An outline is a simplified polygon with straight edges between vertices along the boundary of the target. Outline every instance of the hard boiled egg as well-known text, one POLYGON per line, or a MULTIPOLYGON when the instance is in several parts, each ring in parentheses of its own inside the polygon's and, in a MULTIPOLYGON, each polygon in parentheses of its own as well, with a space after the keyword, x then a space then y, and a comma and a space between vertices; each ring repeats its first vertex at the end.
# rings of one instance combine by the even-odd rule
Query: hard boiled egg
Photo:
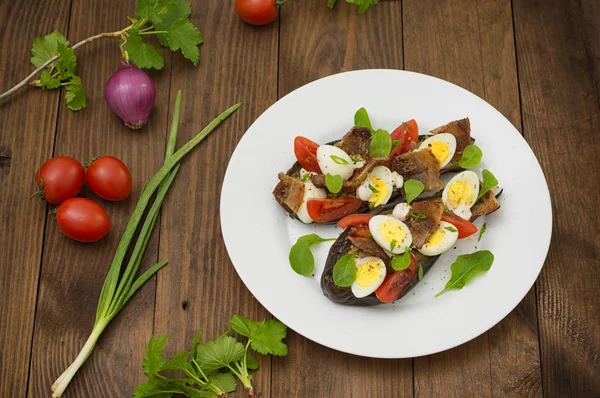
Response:
POLYGON ((454 245, 458 238, 458 231, 453 225, 447 222, 441 221, 439 226, 437 228, 427 239, 425 243, 418 251, 427 256, 433 256, 438 255, 444 252, 454 245))
POLYGON ((364 201, 368 201, 373 204, 373 208, 379 206, 388 202, 392 194, 394 187, 402 186, 403 182, 402 176, 397 173, 389 171, 391 170, 384 166, 376 166, 368 175, 365 181, 361 184, 357 190, 357 194, 358 198, 364 201))
POLYGON ((386 270, 385 263, 380 258, 374 257, 365 257, 355 259, 357 269, 356 278, 351 287, 353 294, 358 298, 366 297, 376 291, 379 286, 383 283, 386 275, 386 270))
POLYGON ((327 197, 327 193, 325 189, 316 187, 310 180, 304 183, 304 193, 302 202, 298 210, 297 215, 299 219, 303 222, 307 224, 311 223, 314 221, 309 215, 307 209, 307 201, 314 198, 318 198, 322 199, 327 197))
POLYGON ((448 209, 464 219, 469 219, 471 216, 471 208, 474 204, 476 202, 479 191, 479 177, 472 171, 463 171, 451 179, 444 188, 442 195, 442 201, 448 209))
POLYGON ((406 224, 395 218, 390 216, 378 215, 372 218, 369 222, 369 230, 374 240, 385 250, 394 254, 399 254, 404 253, 404 249, 412 244, 412 235, 406 224))
POLYGON ((445 167, 450 162, 454 155, 456 150, 456 138, 452 134, 446 133, 433 135, 422 142, 418 149, 419 150, 429 148, 440 164, 440 168, 445 167))
POLYGON ((343 180, 347 180, 353 175, 355 167, 354 163, 346 152, 339 148, 331 145, 321 145, 317 150, 317 160, 320 168, 323 174, 340 175, 343 180))

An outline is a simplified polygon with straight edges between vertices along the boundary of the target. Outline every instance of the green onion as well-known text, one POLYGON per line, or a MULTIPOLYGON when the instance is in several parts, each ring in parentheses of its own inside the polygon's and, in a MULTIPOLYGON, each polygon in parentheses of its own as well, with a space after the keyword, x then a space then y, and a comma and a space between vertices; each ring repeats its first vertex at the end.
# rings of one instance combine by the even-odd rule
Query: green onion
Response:
POLYGON ((76 373, 90 355, 99 337, 110 322, 119 312, 142 285, 160 269, 167 264, 167 260, 162 261, 150 268, 134 280, 141 263, 162 204, 167 192, 173 181, 179 168, 178 162, 196 146, 223 121, 240 107, 241 103, 232 106, 215 119, 192 139, 177 151, 175 151, 181 100, 181 92, 177 93, 173 117, 164 164, 142 190, 140 197, 122 236, 104 283, 99 299, 94 326, 88 339, 75 360, 55 382, 52 387, 54 398, 61 396, 76 373), (143 219, 143 223, 127 264, 123 272, 122 270, 126 255, 138 228, 143 219), (144 217, 147 208, 156 191, 152 205, 144 217))

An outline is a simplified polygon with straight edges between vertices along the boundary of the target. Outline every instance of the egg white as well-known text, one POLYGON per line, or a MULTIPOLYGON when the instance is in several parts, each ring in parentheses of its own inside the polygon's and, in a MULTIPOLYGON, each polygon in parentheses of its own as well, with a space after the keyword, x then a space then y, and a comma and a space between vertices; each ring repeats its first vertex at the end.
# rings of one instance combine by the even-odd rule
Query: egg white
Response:
POLYGON ((442 201, 446 208, 462 218, 467 219, 471 218, 471 207, 476 203, 479 190, 479 177, 472 171, 468 170, 460 173, 453 177, 446 185, 442 193, 442 201), (473 188, 474 194, 472 200, 467 203, 454 207, 448 199, 448 195, 449 189, 453 183, 460 180, 464 180, 473 188))
POLYGON ((447 157, 444 161, 440 163, 440 168, 444 167, 450 162, 454 155, 456 151, 456 138, 452 134, 446 133, 440 133, 442 134, 437 134, 430 137, 423 141, 417 150, 422 150, 428 147, 431 143, 436 142, 441 142, 445 143, 448 147, 449 152, 447 157))
MULTIPOLYGON (((371 177, 375 177, 380 179, 386 186, 388 191, 381 205, 386 204, 389 200, 392 194, 394 188, 397 184, 397 177, 392 173, 390 169, 384 166, 376 166, 368 175, 366 179, 359 187, 356 194, 358 198, 364 201, 369 201, 375 193, 368 187, 372 185, 371 177)), ((397 175, 401 178, 403 176, 397 175)))
POLYGON ((376 215, 369 222, 369 229, 372 236, 378 245, 389 253, 398 254, 404 253, 405 247, 412 245, 412 235, 405 223, 393 217, 384 215, 376 215), (402 242, 396 242, 396 245, 393 250, 390 250, 391 242, 382 236, 380 229, 385 221, 389 221, 400 226, 405 233, 407 235, 402 242))
POLYGON ((367 286, 360 286, 356 280, 352 283, 351 288, 353 294, 358 298, 362 298, 367 296, 371 294, 376 291, 378 287, 382 284, 385 278, 386 274, 386 267, 384 262, 380 258, 374 257, 366 257, 362 258, 356 258, 355 262, 357 270, 364 264, 371 261, 376 262, 379 267, 380 276, 371 284, 367 286))
POLYGON ((327 197, 327 193, 325 189, 316 187, 310 180, 304 183, 305 188, 302 202, 297 213, 298 218, 304 223, 308 224, 314 222, 308 213, 307 208, 307 201, 314 198, 319 199, 323 199, 327 197))
POLYGON ((342 177, 343 180, 347 180, 353 175, 355 168, 354 163, 346 152, 339 148, 331 145, 321 145, 317 150, 317 161, 321 170, 325 174, 338 175, 342 177), (346 164, 339 164, 333 160, 332 155, 346 162, 346 164))
POLYGON ((427 241, 423 246, 417 250, 423 254, 427 256, 433 256, 438 255, 448 250, 454 245, 458 238, 458 232, 456 228, 451 224, 447 222, 441 221, 439 227, 444 233, 443 240, 438 244, 434 246, 429 246, 427 241))

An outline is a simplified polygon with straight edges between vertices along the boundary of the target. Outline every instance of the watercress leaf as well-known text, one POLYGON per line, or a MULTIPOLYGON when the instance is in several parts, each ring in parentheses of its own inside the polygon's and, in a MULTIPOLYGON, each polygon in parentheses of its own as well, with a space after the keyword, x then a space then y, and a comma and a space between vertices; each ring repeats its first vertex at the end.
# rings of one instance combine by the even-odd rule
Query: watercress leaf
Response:
POLYGON ((309 234, 300 237, 290 250, 289 257, 290 264, 293 270, 297 273, 304 276, 311 276, 314 269, 314 257, 309 246, 322 242, 333 240, 336 238, 323 238, 315 234, 309 234))
POLYGON ((423 270, 422 265, 419 265, 418 272, 417 271, 417 276, 419 281, 422 280, 424 271, 423 270))
POLYGON ((174 357, 170 360, 165 363, 162 368, 165 370, 176 370, 189 371, 193 373, 195 372, 191 365, 188 361, 188 358, 191 352, 185 351, 181 351, 174 357))
POLYGON ((197 351, 197 347, 199 346, 202 336, 202 332, 200 330, 194 339, 193 339, 192 343, 192 347, 191 354, 192 358, 196 358, 197 351))
POLYGON ((50 89, 54 89, 60 87, 61 84, 59 80, 53 77, 52 76, 48 71, 49 70, 43 70, 40 76, 40 82, 43 88, 50 89))
POLYGON ((228 372, 229 373, 217 373, 208 377, 210 383, 216 386, 223 391, 227 393, 233 392, 236 390, 237 386, 236 380, 232 374, 228 372))
POLYGON ((229 323, 233 330, 239 334, 248 337, 251 341, 251 346, 254 351, 264 355, 268 354, 280 356, 287 355, 287 346, 281 341, 286 337, 287 329, 284 324, 276 320, 268 319, 258 322, 242 316, 234 315, 229 323))
POLYGON ((346 0, 347 3, 356 4, 359 8, 359 14, 363 14, 364 13, 372 6, 378 3, 379 3, 380 0, 346 0))
POLYGON ((341 176, 337 175, 332 175, 328 173, 325 177, 327 189, 331 192, 334 193, 338 193, 341 191, 343 184, 343 180, 341 176))
POLYGON ((481 149, 477 146, 473 144, 471 144, 464 149, 461 159, 457 162, 459 166, 466 169, 470 169, 476 167, 481 161, 482 157, 482 153, 481 149))
POLYGON ((203 44, 203 37, 199 30, 187 19, 182 18, 173 22, 166 30, 166 39, 171 50, 174 51, 180 50, 184 57, 189 60, 196 66, 199 59, 199 50, 198 45, 203 44))
POLYGON ((162 369, 166 362, 162 356, 163 349, 166 342, 169 336, 153 336, 148 343, 146 350, 146 355, 143 360, 143 369, 145 374, 148 378, 152 378, 156 376, 162 369))
POLYGON ((82 84, 81 79, 77 76, 73 76, 71 80, 67 86, 66 99, 67 106, 70 110, 77 111, 86 108, 87 106, 86 94, 85 89, 82 84))
POLYGON ((355 114, 354 119, 354 124, 355 126, 372 128, 372 127, 368 113, 364 107, 358 110, 355 114))
POLYGON ((259 366, 258 363, 254 357, 250 355, 247 355, 246 362, 247 360, 247 368, 250 370, 254 370, 258 369, 259 366))
POLYGON ((335 5, 337 0, 328 0, 327 7, 331 9, 333 9, 335 5))
POLYGON ((69 43, 63 34, 56 30, 51 33, 41 38, 37 38, 33 41, 31 62, 34 66, 39 67, 45 63, 48 60, 58 54, 58 44, 61 43, 68 47, 69 43))
POLYGON ((487 228, 487 223, 484 223, 481 228, 479 233, 477 241, 479 242, 481 239, 487 228))
POLYGON ((355 258, 353 254, 346 254, 339 259, 335 264, 333 270, 333 279, 335 284, 340 287, 350 287, 356 278, 356 267, 355 258))
POLYGON ((424 184, 418 180, 412 179, 408 179, 410 180, 405 181, 404 186, 406 201, 408 205, 415 199, 423 192, 424 188, 424 184))
POLYGON ((374 157, 387 157, 390 153, 392 146, 391 136, 388 131, 382 129, 378 129, 372 134, 370 146, 370 154, 374 157))
POLYGON ((482 172, 482 179, 483 179, 481 187, 477 199, 479 199, 484 195, 492 188, 498 185, 498 181, 494 175, 489 171, 489 170, 485 169, 482 172))
POLYGON ((197 347, 197 353, 196 360, 203 372, 208 373, 227 367, 230 363, 239 361, 243 356, 245 350, 244 346, 233 337, 225 335, 222 335, 215 340, 202 344, 197 347))
POLYGON ((392 262, 391 264, 393 269, 397 271, 400 271, 408 268, 411 262, 410 252, 408 247, 406 247, 404 253, 400 255, 397 255, 392 258, 392 262))
POLYGON ((131 61, 139 68, 152 68, 160 70, 164 65, 164 60, 159 50, 153 45, 143 42, 142 39, 137 30, 131 30, 124 46, 124 48, 127 52, 131 61))
POLYGON ((476 275, 488 271, 491 267, 494 260, 494 256, 489 250, 482 250, 470 254, 458 256, 455 262, 451 266, 452 275, 450 280, 446 284, 444 289, 436 295, 436 297, 451 289, 461 289, 476 275))
POLYGON ((75 70, 77 65, 77 61, 75 53, 73 49, 68 46, 68 43, 59 42, 57 45, 57 51, 60 57, 54 64, 57 69, 59 73, 59 79, 62 80, 69 78, 75 75, 75 70))

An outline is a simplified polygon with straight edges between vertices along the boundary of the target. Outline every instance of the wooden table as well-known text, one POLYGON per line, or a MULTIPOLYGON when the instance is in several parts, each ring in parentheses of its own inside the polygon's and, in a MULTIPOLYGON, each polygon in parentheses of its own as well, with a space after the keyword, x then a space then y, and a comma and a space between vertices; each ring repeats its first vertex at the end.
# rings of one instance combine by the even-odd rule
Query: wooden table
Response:
MULTIPOLYGON (((513 312, 491 330, 459 348, 431 356, 404 360, 375 360, 346 355, 318 345, 290 331, 287 358, 262 359, 254 383, 262 397, 405 397, 600 396, 600 208, 598 204, 600 175, 600 3, 592 0, 463 0, 459 1, 411 0, 383 2, 363 15, 341 0, 333 11, 326 8, 326 0, 290 0, 282 9, 279 21, 260 29, 242 23, 233 10, 233 0, 193 1, 193 20, 205 36, 199 67, 165 51, 165 69, 151 73, 158 86, 158 98, 149 124, 139 132, 127 130, 106 106, 103 96, 104 83, 119 64, 119 53, 114 40, 97 41, 78 50, 79 72, 87 89, 89 108, 76 114, 66 109, 63 93, 27 88, 0 105, 0 397, 48 397, 52 382, 76 356, 92 327, 98 296, 115 248, 143 184, 162 164, 169 119, 177 90, 184 90, 179 143, 184 142, 227 106, 243 99, 244 107, 189 156, 165 202, 159 226, 152 238, 144 264, 167 258, 171 263, 146 285, 105 332, 93 354, 67 390, 67 397, 127 397, 143 379, 141 364, 151 334, 170 334, 167 351, 170 356, 188 345, 199 328, 211 339, 224 330, 232 312, 260 319, 269 315, 244 287, 230 263, 220 234, 219 213, 220 187, 231 153, 249 125, 279 98, 310 81, 342 71, 367 68, 391 68, 422 72, 451 81, 482 97, 503 113, 523 134, 542 164, 552 196, 554 219, 553 239, 548 257, 536 285, 513 312), (32 192, 34 171, 44 160, 57 155, 71 155, 81 160, 99 154, 117 155, 129 165, 134 176, 134 194, 123 203, 104 203, 114 225, 110 234, 97 244, 80 244, 64 237, 46 212, 53 206, 27 198, 32 192)), ((20 0, 0 2, 0 92, 5 91, 32 70, 29 60, 32 40, 58 27, 73 43, 94 34, 122 28, 136 7, 133 0, 20 0)))

